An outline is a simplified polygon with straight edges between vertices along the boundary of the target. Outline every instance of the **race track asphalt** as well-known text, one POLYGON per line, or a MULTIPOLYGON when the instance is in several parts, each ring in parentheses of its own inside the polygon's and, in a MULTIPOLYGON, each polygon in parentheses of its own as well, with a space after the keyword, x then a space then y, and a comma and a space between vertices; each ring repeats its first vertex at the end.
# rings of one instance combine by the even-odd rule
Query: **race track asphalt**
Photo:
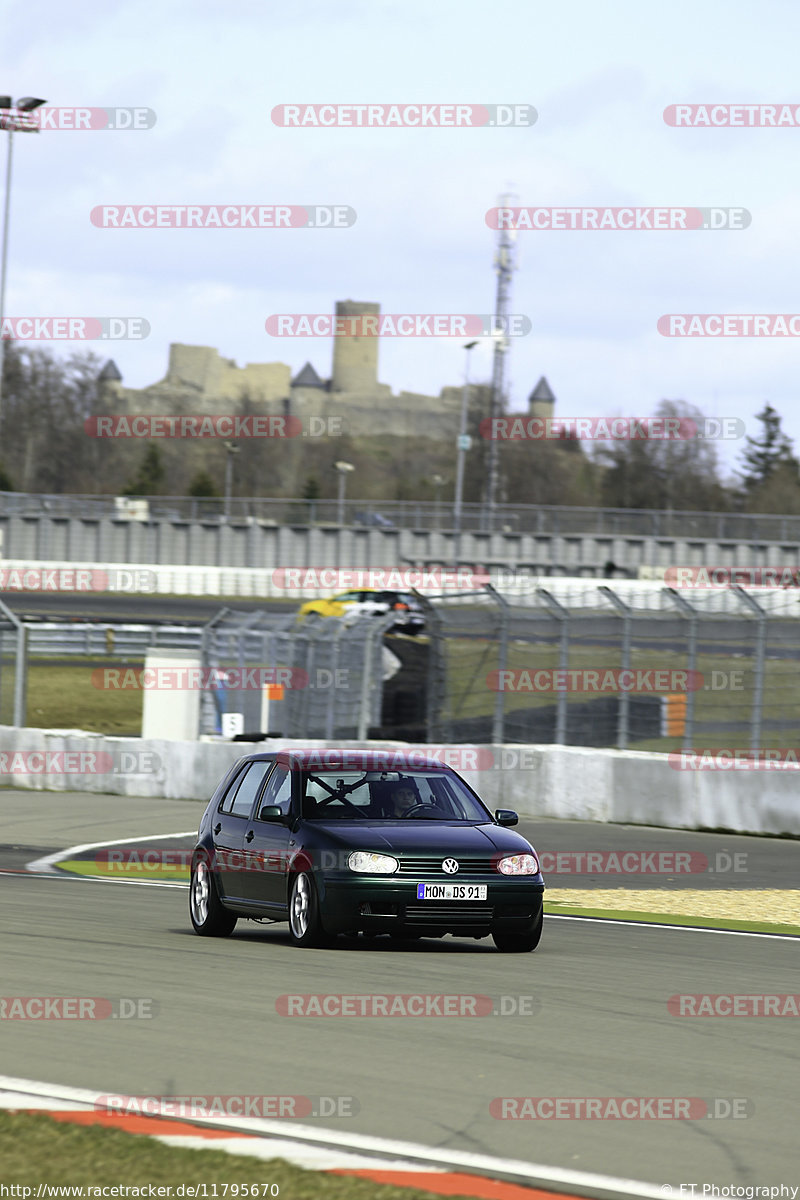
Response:
MULTIPOLYGON (((1 791, 0 878, 0 992, 3 997, 70 996, 142 999, 154 1002, 150 1019, 0 1021, 4 1074, 109 1092, 140 1095, 287 1095, 355 1097, 357 1116, 316 1120, 327 1127, 643 1180, 659 1185, 687 1183, 770 1185, 800 1183, 800 1153, 797 1147, 797 1025, 792 1018, 692 1018, 672 1016, 666 1002, 674 993, 788 993, 799 991, 797 941, 547 918, 542 944, 534 955, 500 955, 489 942, 448 940, 387 944, 388 939, 344 939, 336 950, 300 951, 290 945, 285 927, 242 923, 228 940, 197 939, 188 922, 186 889, 24 874, 24 863, 70 845, 193 830, 203 809, 198 803, 1 791), (747 1100, 750 1115, 743 1119, 651 1120, 497 1120, 489 1112, 494 1097, 697 1097, 747 1100), (531 1015, 471 1017, 285 1017, 276 1010, 277 997, 299 993, 488 995, 496 1009, 525 1008, 531 1015)), ((736 886, 796 887, 797 843, 560 822, 526 822, 521 828, 544 848, 664 847, 746 849, 756 857, 736 886)))

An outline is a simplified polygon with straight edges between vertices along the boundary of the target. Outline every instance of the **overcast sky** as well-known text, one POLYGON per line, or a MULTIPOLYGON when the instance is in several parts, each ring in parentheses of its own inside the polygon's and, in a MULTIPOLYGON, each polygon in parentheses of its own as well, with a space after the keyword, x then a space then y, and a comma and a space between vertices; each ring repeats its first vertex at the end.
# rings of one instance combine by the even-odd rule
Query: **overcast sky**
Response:
MULTIPOLYGON (((753 221, 745 231, 521 231, 511 308, 532 320, 531 334, 515 339, 509 359, 510 407, 521 410, 540 375, 548 377, 561 416, 651 414, 661 398, 686 399, 711 415, 741 417, 755 433, 754 415, 769 399, 800 447, 800 405, 796 402, 800 338, 665 338, 655 328, 663 313, 800 313, 800 128, 673 128, 661 115, 670 103, 787 103, 800 108, 800 8, 790 0, 678 0, 672 3, 511 0, 402 0, 240 0, 227 6, 207 0, 2 2, 2 93, 41 96, 54 106, 133 106, 155 110, 157 122, 150 130, 52 130, 15 136, 7 316, 144 316, 152 328, 147 341, 91 345, 116 360, 127 386, 142 387, 164 377, 169 342, 213 345, 238 363, 284 361, 296 371, 308 358, 326 378, 330 373, 331 341, 268 337, 263 325, 270 313, 330 313, 337 298, 379 301, 385 313, 489 313, 494 305, 494 239, 484 216, 509 186, 524 206, 718 206, 747 208, 753 221), (350 204, 358 220, 347 229, 102 229, 91 225, 89 211, 100 204, 329 204, 350 204), (284 128, 270 119, 276 104, 293 103, 531 103, 539 114, 532 128, 284 128)), ((394 388, 432 393, 463 378, 460 339, 382 340, 379 377, 394 388)), ((486 342, 474 354, 473 376, 489 377, 491 348, 486 342)))

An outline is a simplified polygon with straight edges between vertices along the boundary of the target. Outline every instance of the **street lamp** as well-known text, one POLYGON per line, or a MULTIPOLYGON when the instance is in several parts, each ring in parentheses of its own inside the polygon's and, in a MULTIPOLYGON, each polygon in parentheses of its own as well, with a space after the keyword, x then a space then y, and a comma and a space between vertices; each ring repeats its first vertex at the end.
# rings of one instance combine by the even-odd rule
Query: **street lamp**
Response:
POLYGON ((339 526, 344 526, 344 521, 346 478, 348 473, 352 472, 356 469, 353 464, 345 461, 337 461, 333 465, 339 476, 338 483, 338 495, 337 522, 339 526))
POLYGON ((0 96, 0 129, 8 132, 8 145, 5 190, 5 200, 0 277, 0 426, 2 422, 2 391, 5 339, 3 335, 3 327, 5 315, 5 295, 12 168, 13 132, 39 132, 39 124, 28 114, 45 103, 43 99, 32 97, 23 97, 14 105, 11 96, 0 96))
POLYGON ((235 454, 239 452, 240 448, 234 441, 225 441, 223 444, 227 454, 226 461, 225 484, 224 516, 226 521, 229 519, 233 479, 233 459, 235 454))
POLYGON ((440 489, 445 482, 444 477, 437 473, 432 476, 431 480, 434 486, 434 525, 437 530, 440 528, 440 489))
POLYGON ((464 465, 465 452, 471 448, 471 437, 466 433, 468 404, 470 363, 470 351, 478 344, 478 340, 465 344, 463 348, 466 352, 465 361, 465 376, 462 399, 459 436, 457 442, 457 461, 453 526, 454 532, 454 566, 458 566, 460 551, 463 487, 464 465))

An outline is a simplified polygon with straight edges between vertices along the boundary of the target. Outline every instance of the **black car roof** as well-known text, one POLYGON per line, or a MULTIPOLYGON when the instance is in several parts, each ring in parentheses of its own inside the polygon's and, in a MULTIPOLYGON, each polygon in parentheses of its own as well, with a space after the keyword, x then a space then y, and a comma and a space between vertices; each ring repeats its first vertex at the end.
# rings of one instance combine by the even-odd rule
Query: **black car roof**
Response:
POLYGON ((248 761, 279 761, 292 769, 325 771, 330 770, 363 771, 436 770, 444 774, 452 773, 452 768, 421 750, 410 748, 390 748, 371 750, 352 748, 311 747, 307 748, 288 748, 266 752, 259 752, 246 756, 248 761))

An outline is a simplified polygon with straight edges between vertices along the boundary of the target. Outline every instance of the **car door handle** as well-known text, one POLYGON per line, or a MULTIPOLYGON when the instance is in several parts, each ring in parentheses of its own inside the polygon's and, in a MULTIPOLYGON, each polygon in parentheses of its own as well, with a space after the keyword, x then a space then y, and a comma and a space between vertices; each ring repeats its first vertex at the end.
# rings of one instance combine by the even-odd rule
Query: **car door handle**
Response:
POLYGON ((249 843, 253 840, 254 836, 254 830, 249 830, 245 837, 245 841, 249 843))
POLYGON ((214 826, 213 830, 214 834, 219 834, 219 831, 220 833, 222 827, 221 823, 218 823, 214 826))

